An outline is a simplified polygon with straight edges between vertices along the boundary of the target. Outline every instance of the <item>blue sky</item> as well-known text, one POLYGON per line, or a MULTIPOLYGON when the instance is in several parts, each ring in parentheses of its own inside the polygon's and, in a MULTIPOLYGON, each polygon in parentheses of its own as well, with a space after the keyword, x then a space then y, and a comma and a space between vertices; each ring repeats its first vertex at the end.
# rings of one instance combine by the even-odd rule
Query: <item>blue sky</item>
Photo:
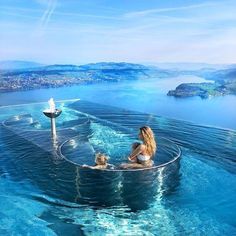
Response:
POLYGON ((140 63, 177 62, 236 63, 236 0, 230 0, 215 1, 181 0, 95 0, 0 0, 0 28, 1 32, 0 43, 0 60, 30 60, 45 63, 72 63, 77 64, 102 61, 123 61, 140 63))

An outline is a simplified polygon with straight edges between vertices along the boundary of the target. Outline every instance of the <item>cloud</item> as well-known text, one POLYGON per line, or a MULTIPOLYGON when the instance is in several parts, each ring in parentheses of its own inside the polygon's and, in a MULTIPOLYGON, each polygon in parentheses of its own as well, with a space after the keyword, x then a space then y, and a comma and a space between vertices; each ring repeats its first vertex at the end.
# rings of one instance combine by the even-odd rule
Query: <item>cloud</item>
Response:
POLYGON ((18 17, 23 18, 35 19, 33 20, 38 19, 38 17, 36 16, 24 14, 12 12, 4 12, 3 14, 5 15, 18 17))
POLYGON ((46 5, 47 6, 49 1, 51 0, 35 0, 35 2, 41 5, 46 5))
POLYGON ((68 4, 72 1, 44 0, 35 0, 33 5, 12 5, 0 6, 0 13, 2 17, 0 28, 4 33, 0 39, 5 51, 0 57, 21 57, 31 56, 37 57, 41 60, 78 60, 78 55, 83 61, 108 60, 153 61, 191 61, 226 62, 235 62, 236 36, 236 27, 235 0, 209 2, 212 0, 198 4, 187 5, 183 2, 177 6, 163 8, 156 5, 151 9, 144 8, 140 11, 134 5, 132 12, 127 13, 127 7, 109 12, 103 10, 89 8, 74 1, 74 5, 68 4), (29 44, 38 46, 30 48, 29 44))
POLYGON ((212 6, 214 6, 217 4, 213 2, 205 2, 205 3, 189 5, 188 6, 184 6, 168 8, 160 8, 150 9, 142 11, 138 11, 130 12, 125 14, 124 17, 130 18, 137 17, 142 17, 158 13, 168 12, 179 11, 183 11, 200 8, 212 6))
MULTIPOLYGON (((47 1, 47 8, 46 9, 40 20, 40 23, 39 24, 41 29, 43 29, 47 27, 48 23, 49 22, 51 17, 55 10, 57 2, 57 0, 51 0, 47 1)), ((41 3, 45 3, 46 1, 40 1, 41 3)))

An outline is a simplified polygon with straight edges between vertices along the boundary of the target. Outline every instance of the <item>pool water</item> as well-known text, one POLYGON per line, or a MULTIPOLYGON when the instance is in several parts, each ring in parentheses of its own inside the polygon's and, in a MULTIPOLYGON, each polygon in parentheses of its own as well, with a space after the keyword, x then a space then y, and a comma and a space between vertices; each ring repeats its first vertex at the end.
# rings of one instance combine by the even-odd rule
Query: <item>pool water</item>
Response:
MULTIPOLYGON (((144 175, 136 172, 130 173, 121 177, 119 171, 112 173, 82 171, 74 164, 55 155, 50 144, 50 139, 43 140, 45 133, 49 128, 49 120, 42 116, 42 111, 47 107, 47 103, 23 105, 0 108, 0 120, 3 121, 19 114, 23 115, 28 119, 26 114, 31 114, 36 121, 29 127, 24 124, 15 127, 7 128, 2 125, 0 131, 0 202, 1 206, 0 215, 0 235, 236 235, 236 229, 236 163, 236 131, 219 129, 195 125, 191 123, 116 108, 83 101, 73 102, 68 101, 56 104, 64 111, 57 121, 58 130, 64 129, 65 140, 72 135, 80 134, 74 141, 70 140, 69 145, 77 152, 81 140, 86 141, 94 147, 108 154, 117 160, 112 164, 116 164, 120 155, 122 163, 129 151, 129 146, 136 138, 139 126, 148 125, 152 127, 156 135, 157 142, 159 137, 169 138, 181 147, 182 154, 178 168, 173 170, 174 174, 167 186, 164 180, 165 174, 161 168, 158 172, 150 171, 144 175), (119 190, 120 178, 126 178, 126 185, 121 195, 119 190), (78 124, 87 124, 88 115, 100 122, 90 122, 89 131, 87 126, 78 124), (115 186, 117 187, 112 196, 107 195, 105 187, 108 191, 115 186), (66 128, 73 126, 73 132, 67 133, 66 128), (88 187, 88 183, 92 183, 92 187, 88 187)), ((88 155, 90 148, 85 145, 81 150, 87 158, 81 162, 88 161, 92 164, 91 155, 88 155)), ((65 149, 64 154, 69 158, 74 158, 72 149, 65 149)))

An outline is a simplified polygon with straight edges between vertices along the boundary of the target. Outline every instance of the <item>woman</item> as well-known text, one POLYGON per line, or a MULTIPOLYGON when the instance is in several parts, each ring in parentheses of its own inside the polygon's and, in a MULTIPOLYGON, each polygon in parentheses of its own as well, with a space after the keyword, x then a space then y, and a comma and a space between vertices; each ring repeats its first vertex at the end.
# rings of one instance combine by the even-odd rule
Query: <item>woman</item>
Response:
POLYGON ((129 168, 140 168, 151 167, 153 164, 152 158, 154 157, 156 150, 156 144, 153 132, 151 128, 147 126, 145 126, 140 128, 139 137, 139 139, 143 142, 141 143, 134 143, 132 146, 132 152, 128 158, 132 163, 122 164, 121 167, 126 169, 129 168))

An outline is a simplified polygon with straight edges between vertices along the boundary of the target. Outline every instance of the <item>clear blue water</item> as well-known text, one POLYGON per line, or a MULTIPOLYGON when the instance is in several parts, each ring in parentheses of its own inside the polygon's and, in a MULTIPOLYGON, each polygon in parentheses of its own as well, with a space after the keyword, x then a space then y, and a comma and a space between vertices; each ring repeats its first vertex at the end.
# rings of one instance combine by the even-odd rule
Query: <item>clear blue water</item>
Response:
MULTIPOLYGON (((90 142, 104 146, 106 150, 112 150, 111 139, 118 148, 124 138, 125 142, 132 141, 122 130, 129 130, 135 132, 142 124, 151 125, 157 137, 167 137, 175 141, 182 148, 182 156, 180 162, 180 168, 172 183, 175 185, 167 190, 163 184, 163 173, 155 176, 154 186, 144 182, 135 173, 131 183, 133 190, 141 189, 141 200, 148 201, 147 207, 139 210, 134 210, 127 204, 112 204, 105 206, 88 202, 80 203, 77 199, 86 192, 79 192, 81 185, 86 188, 91 181, 91 175, 81 174, 76 166, 64 160, 58 159, 45 148, 45 141, 41 140, 42 147, 36 145, 41 134, 37 132, 26 140, 10 130, 1 126, 0 135, 0 229, 0 235, 211 235, 236 235, 236 146, 236 131, 207 127, 183 121, 174 120, 158 116, 80 101, 74 104, 70 102, 58 103, 58 107, 62 107, 64 112, 58 119, 58 127, 71 124, 70 122, 78 118, 76 110, 106 122, 102 126, 95 123, 90 130, 93 135, 90 142), (120 133, 113 126, 119 127, 120 133), (102 136, 102 132, 108 135, 102 136)), ((2 121, 14 115, 29 113, 38 120, 41 126, 37 124, 29 129, 44 130, 48 129, 48 120, 42 116, 42 111, 48 104, 32 104, 30 105, 12 106, 0 108, 0 120, 2 121)), ((109 197, 99 184, 95 190, 88 188, 89 198, 92 194, 109 197)), ((97 180, 104 179, 109 183, 116 182, 116 176, 111 180, 109 175, 100 174, 95 176, 97 180)), ((77 127, 74 131, 83 135, 82 127, 77 127)), ((121 153, 125 153, 126 146, 122 146, 121 153)), ((17 102, 22 102, 22 97, 27 95, 23 95, 17 102)), ((27 132, 22 125, 23 134, 27 132)), ((106 96, 107 103, 110 100, 106 96)), ((82 123, 86 120, 81 118, 82 123)), ((26 101, 31 99, 26 97, 26 101)))
POLYGON ((228 96, 220 97, 204 100, 198 97, 183 99, 179 99, 167 96, 168 90, 173 89, 182 82, 204 82, 202 78, 194 76, 181 76, 181 77, 165 79, 154 79, 104 84, 103 83, 99 84, 75 86, 67 88, 47 89, 10 93, 4 93, 0 94, 0 105, 18 104, 42 101, 47 101, 51 96, 58 100, 80 98, 87 101, 95 102, 107 105, 115 106, 137 111, 155 114, 156 115, 184 120, 190 121, 194 123, 232 129, 236 130, 236 96, 228 96))

